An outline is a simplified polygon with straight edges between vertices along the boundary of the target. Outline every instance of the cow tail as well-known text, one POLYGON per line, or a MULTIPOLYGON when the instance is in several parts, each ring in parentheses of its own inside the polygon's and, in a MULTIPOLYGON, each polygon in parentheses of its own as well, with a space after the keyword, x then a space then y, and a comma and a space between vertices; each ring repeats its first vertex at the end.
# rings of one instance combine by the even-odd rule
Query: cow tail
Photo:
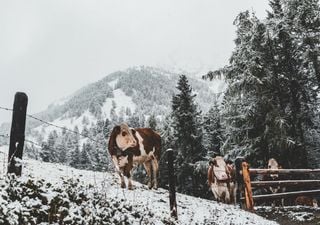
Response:
POLYGON ((213 166, 210 165, 208 169, 208 182, 209 188, 213 182, 213 166))
POLYGON ((161 144, 162 141, 161 136, 156 132, 154 132, 154 136, 153 141, 154 141, 155 153, 154 152, 156 159, 157 157, 158 162, 160 160, 161 152, 161 146, 162 142, 161 144))

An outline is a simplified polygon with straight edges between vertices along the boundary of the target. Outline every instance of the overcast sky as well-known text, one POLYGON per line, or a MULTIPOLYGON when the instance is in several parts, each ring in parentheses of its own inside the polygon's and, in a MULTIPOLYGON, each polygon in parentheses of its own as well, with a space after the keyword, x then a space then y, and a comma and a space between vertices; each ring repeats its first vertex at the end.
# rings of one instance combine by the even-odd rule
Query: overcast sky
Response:
MULTIPOLYGON (((28 113, 35 113, 44 109, 53 101, 69 95, 86 84, 99 80, 111 72, 138 65, 146 65, 170 68, 179 67, 192 71, 211 69, 216 69, 226 64, 234 46, 235 28, 232 23, 239 12, 247 9, 255 11, 259 18, 264 18, 268 7, 267 0, 124 0, 23 0, 19 1, 11 0, 0 0, 0 106, 12 108, 14 94, 18 91, 25 91, 29 97, 28 113)), ((11 113, 0 111, 0 123, 6 120, 11 120, 11 113)))

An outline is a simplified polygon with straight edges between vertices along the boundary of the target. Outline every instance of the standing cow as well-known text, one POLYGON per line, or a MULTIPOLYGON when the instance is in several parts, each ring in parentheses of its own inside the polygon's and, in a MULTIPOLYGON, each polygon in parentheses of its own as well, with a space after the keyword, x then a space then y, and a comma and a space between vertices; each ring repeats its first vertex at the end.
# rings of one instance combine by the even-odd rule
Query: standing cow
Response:
POLYGON ((232 179, 231 178, 233 172, 232 171, 232 167, 229 165, 227 165, 222 156, 217 156, 211 160, 209 164, 208 175, 208 183, 213 193, 216 200, 220 202, 227 203, 232 203, 234 200, 234 184, 232 179))
MULTIPOLYGON (((271 157, 268 161, 268 169, 272 169, 275 170, 283 168, 278 164, 278 163, 276 159, 272 158, 271 157)), ((278 187, 269 187, 269 190, 272 194, 284 192, 286 191, 285 187, 282 187, 282 189, 279 185, 278 187)), ((266 180, 273 181, 279 180, 279 174, 269 174, 271 175, 266 175, 264 179, 266 180)), ((281 206, 284 206, 284 200, 282 197, 281 202, 281 206)), ((275 207, 276 203, 276 201, 273 201, 272 203, 272 207, 275 207)))
POLYGON ((161 140, 161 136, 150 128, 129 128, 127 124, 124 123, 114 127, 110 135, 109 140, 108 149, 111 156, 117 172, 119 173, 121 182, 121 187, 125 189, 126 185, 124 180, 124 176, 128 177, 128 189, 132 189, 131 172, 133 167, 138 164, 143 164, 149 178, 148 187, 157 189, 158 185, 157 180, 157 176, 159 167, 161 140))

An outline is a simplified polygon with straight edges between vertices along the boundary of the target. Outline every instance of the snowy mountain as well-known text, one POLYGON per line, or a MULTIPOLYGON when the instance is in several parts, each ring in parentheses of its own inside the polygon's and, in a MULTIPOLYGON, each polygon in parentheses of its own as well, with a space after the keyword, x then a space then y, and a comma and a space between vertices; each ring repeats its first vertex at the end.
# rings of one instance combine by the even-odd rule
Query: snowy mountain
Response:
MULTIPOLYGON (((4 178, 5 161, 0 168, 0 216, 0 224, 20 224, 24 223, 45 224, 59 223, 68 224, 153 224, 162 225, 169 224, 176 225, 194 224, 245 225, 275 225, 276 223, 240 209, 234 206, 222 204, 212 201, 181 194, 177 194, 178 216, 178 222, 169 217, 169 191, 162 189, 156 190, 150 190, 144 185, 134 182, 135 189, 131 191, 120 188, 117 177, 111 173, 104 173, 85 170, 79 170, 58 164, 46 163, 29 159, 24 159, 22 177, 18 179, 12 178, 4 178)), ((8 146, 1 146, 0 152, 5 155, 8 150, 8 146)))
MULTIPOLYGON (((131 68, 124 71, 119 71, 108 75, 104 78, 94 83, 88 85, 80 89, 70 96, 50 104, 46 110, 35 115, 35 117, 72 130, 77 126, 81 133, 85 126, 87 130, 96 125, 97 121, 108 119, 114 122, 128 121, 130 117, 139 117, 142 125, 150 115, 154 115, 160 120, 171 111, 171 100, 173 95, 176 91, 176 84, 179 78, 179 74, 169 72, 165 70, 157 68, 140 66, 131 68)), ((196 101, 203 112, 208 111, 214 101, 221 98, 221 94, 224 90, 226 85, 223 81, 219 80, 215 82, 208 82, 196 77, 189 77, 189 81, 197 95, 196 101)), ((27 135, 39 140, 46 139, 49 133, 59 129, 47 125, 33 119, 27 118, 27 135)), ((1 133, 8 133, 9 125, 4 124, 0 127, 1 133)))

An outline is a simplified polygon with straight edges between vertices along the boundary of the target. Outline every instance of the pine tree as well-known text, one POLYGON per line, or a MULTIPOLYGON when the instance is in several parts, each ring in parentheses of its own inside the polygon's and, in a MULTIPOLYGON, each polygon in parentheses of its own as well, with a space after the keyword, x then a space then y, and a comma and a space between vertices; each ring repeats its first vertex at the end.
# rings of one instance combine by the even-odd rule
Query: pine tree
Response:
POLYGON ((58 152, 56 148, 56 143, 58 136, 57 132, 58 131, 54 130, 53 131, 49 133, 47 142, 47 146, 50 150, 50 162, 56 162, 60 161, 58 159, 58 152))
POLYGON ((185 193, 192 193, 197 195, 196 186, 196 180, 194 176, 194 164, 198 161, 202 160, 206 153, 202 145, 202 134, 200 124, 200 120, 201 112, 198 110, 194 100, 195 96, 192 92, 192 89, 188 82, 186 75, 181 75, 178 82, 177 88, 179 92, 173 96, 172 103, 172 113, 175 143, 175 147, 177 154, 175 162, 177 168, 178 190, 185 193))
POLYGON ((203 122, 204 133, 203 137, 203 141, 205 149, 208 149, 208 152, 209 156, 213 156, 215 152, 218 155, 222 155, 220 151, 221 144, 223 140, 222 133, 222 129, 220 119, 220 111, 218 107, 218 104, 215 102, 214 106, 209 110, 207 114, 205 114, 203 122))
POLYGON ((87 145, 85 144, 83 144, 82 149, 80 153, 79 162, 79 168, 84 169, 91 169, 91 164, 87 150, 88 150, 87 145))
POLYGON ((70 166, 74 167, 75 168, 80 168, 80 150, 78 145, 76 145, 74 150, 72 151, 71 156, 70 166))
POLYGON ((107 118, 106 118, 103 128, 103 134, 106 139, 108 137, 110 132, 111 132, 112 126, 111 121, 107 118))
MULTIPOLYGON (((312 54, 307 54, 311 57, 305 57, 308 48, 304 38, 307 32, 301 18, 310 18, 304 21, 310 21, 314 29, 313 36, 319 27, 316 19, 312 19, 307 15, 311 15, 320 8, 312 1, 305 5, 301 1, 274 0, 270 1, 271 11, 268 12, 268 18, 262 22, 248 12, 240 13, 235 22, 237 29, 236 47, 231 57, 229 65, 218 71, 208 74, 208 78, 223 73, 229 85, 222 106, 222 123, 225 133, 225 140, 222 151, 234 158, 239 155, 247 156, 254 166, 261 166, 271 157, 277 158, 284 167, 301 167, 307 165, 308 145, 315 149, 316 143, 312 141, 309 145, 309 140, 315 140, 314 136, 315 132, 308 132, 315 129, 315 119, 317 115, 316 109, 318 104, 316 98, 317 82, 316 64, 312 60, 312 54)), ((315 44, 320 39, 314 39, 315 44)))
POLYGON ((158 129, 157 128, 157 123, 156 118, 154 114, 152 114, 148 119, 147 123, 148 127, 154 130, 158 129))
POLYGON ((134 127, 135 128, 140 127, 140 119, 138 115, 137 116, 135 112, 131 117, 128 118, 128 124, 130 127, 134 127))
MULTIPOLYGON (((165 117, 165 118, 160 125, 161 125, 160 129, 161 143, 161 147, 162 151, 165 151, 170 148, 174 148, 174 129, 172 125, 172 117, 169 115, 165 117)), ((159 172, 158 183, 160 187, 164 188, 168 188, 168 183, 169 171, 168 173, 167 155, 163 154, 161 159, 159 163, 159 172)))
POLYGON ((51 162, 52 158, 51 160, 51 155, 50 150, 47 143, 43 143, 41 147, 40 158, 41 156, 42 161, 47 162, 51 162))
POLYGON ((112 101, 112 107, 110 111, 110 115, 111 123, 113 124, 117 124, 118 122, 118 117, 116 111, 116 106, 117 108, 115 101, 112 101))

